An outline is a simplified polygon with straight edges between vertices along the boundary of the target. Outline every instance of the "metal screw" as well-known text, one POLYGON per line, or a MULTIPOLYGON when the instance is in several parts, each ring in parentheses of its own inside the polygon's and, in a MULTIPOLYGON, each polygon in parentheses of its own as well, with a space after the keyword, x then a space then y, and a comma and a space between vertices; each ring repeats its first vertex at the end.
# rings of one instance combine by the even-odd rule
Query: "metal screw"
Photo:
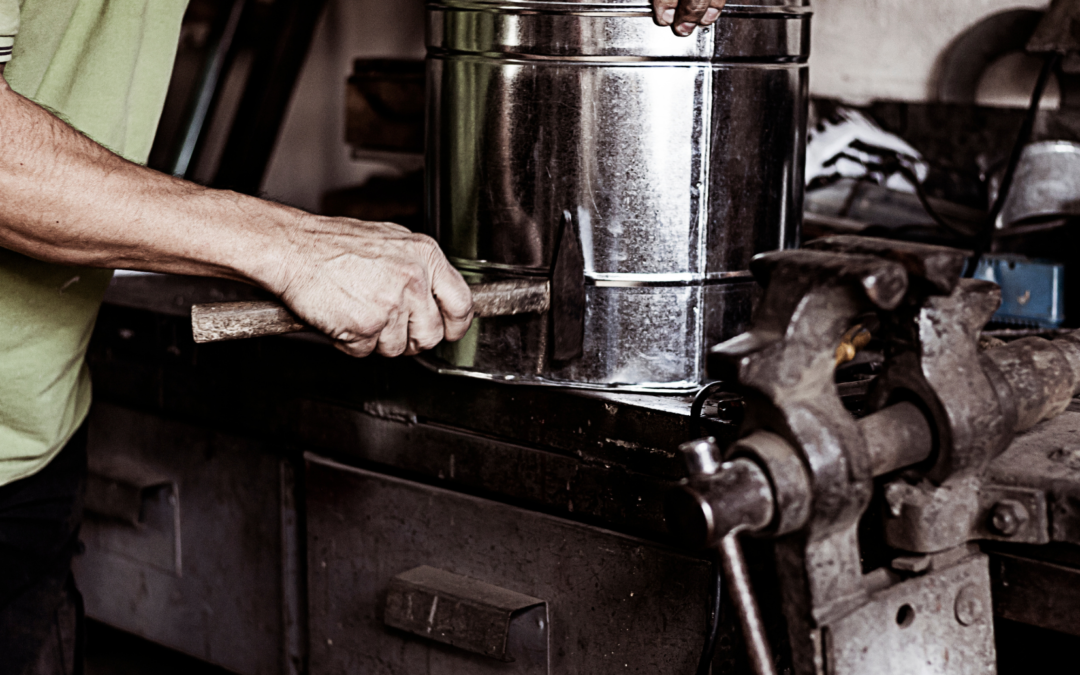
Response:
POLYGON ((974 584, 970 584, 963 587, 957 595, 955 603, 955 615, 960 624, 965 626, 969 626, 979 621, 983 616, 985 609, 985 605, 981 596, 977 588, 974 584))
POLYGON ((1002 536, 1011 537, 1018 533, 1026 523, 1029 517, 1026 509, 1018 500, 1004 499, 995 504, 991 512, 990 525, 993 530, 1002 536))

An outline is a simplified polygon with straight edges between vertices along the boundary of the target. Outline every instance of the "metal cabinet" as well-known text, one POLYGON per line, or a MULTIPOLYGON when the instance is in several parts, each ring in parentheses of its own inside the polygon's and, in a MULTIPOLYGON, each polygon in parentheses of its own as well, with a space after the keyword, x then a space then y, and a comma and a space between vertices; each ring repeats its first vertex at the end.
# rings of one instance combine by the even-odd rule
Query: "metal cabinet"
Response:
POLYGON ((310 660, 311 675, 359 673, 366 675, 482 675, 486 673, 546 672, 561 675, 596 675, 601 673, 682 674, 694 671, 706 624, 710 565, 705 561, 647 541, 496 502, 338 464, 310 454, 306 463, 310 660), (527 641, 514 637, 514 618, 524 616, 536 645, 536 630, 547 631, 540 655, 513 652, 527 641), (507 653, 487 647, 480 637, 507 646, 507 653))
POLYGON ((81 536, 87 550, 75 561, 75 573, 90 617, 244 675, 286 675, 302 669, 297 532, 291 466, 264 443, 196 427, 100 402, 91 410, 87 512, 81 536))

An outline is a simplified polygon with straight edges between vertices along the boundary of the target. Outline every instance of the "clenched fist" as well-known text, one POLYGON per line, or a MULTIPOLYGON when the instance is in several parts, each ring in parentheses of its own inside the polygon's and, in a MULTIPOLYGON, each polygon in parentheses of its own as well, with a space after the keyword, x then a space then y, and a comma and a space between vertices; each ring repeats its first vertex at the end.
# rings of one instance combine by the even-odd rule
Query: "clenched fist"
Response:
POLYGON ((412 355, 431 348, 443 340, 459 340, 469 328, 472 317, 472 294, 460 274, 451 266, 434 240, 394 224, 366 222, 343 218, 307 216, 290 236, 290 253, 283 259, 277 282, 270 288, 303 320, 333 338, 338 348, 353 356, 363 357, 374 351, 385 356, 412 355))
POLYGON ((654 17, 655 22, 660 26, 671 26, 676 35, 685 37, 690 35, 696 27, 712 25, 718 18, 726 0, 652 0, 654 17))

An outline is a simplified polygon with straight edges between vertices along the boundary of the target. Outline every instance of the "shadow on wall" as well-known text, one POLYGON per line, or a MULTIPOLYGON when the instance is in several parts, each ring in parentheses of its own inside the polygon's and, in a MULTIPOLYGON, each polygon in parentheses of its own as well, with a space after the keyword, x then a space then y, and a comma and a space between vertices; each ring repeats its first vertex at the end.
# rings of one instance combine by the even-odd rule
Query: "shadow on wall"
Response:
MULTIPOLYGON (((931 79, 931 87, 936 101, 944 103, 989 105, 1003 107, 1026 107, 1041 65, 1040 58, 1025 53, 1024 48, 1043 15, 1042 11, 1030 9, 1013 9, 988 16, 957 36, 939 55, 931 79)), ((1060 105, 1062 91, 1056 78, 1050 82, 1041 107, 1052 109, 1060 105)))

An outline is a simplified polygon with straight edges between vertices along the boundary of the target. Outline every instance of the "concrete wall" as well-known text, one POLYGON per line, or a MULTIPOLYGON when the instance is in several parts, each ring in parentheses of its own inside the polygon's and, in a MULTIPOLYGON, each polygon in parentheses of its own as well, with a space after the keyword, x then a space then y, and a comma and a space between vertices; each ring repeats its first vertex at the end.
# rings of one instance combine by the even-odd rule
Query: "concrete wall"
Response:
MULTIPOLYGON (((815 13, 812 32, 811 89, 815 95, 846 100, 853 103, 866 103, 876 99, 919 101, 933 99, 932 83, 935 66, 942 53, 958 35, 986 17, 998 12, 1023 7, 1042 9, 1049 4, 1044 0, 811 0, 815 13)), ((1016 73, 1021 82, 1011 83, 1010 72, 998 73, 994 82, 987 82, 983 94, 986 98, 1001 97, 1005 88, 1021 88, 1027 77, 1025 73, 1016 73)), ((1027 70, 1023 64, 1017 63, 1017 70, 1027 70)), ((1011 103, 1007 97, 997 102, 1011 103)))

